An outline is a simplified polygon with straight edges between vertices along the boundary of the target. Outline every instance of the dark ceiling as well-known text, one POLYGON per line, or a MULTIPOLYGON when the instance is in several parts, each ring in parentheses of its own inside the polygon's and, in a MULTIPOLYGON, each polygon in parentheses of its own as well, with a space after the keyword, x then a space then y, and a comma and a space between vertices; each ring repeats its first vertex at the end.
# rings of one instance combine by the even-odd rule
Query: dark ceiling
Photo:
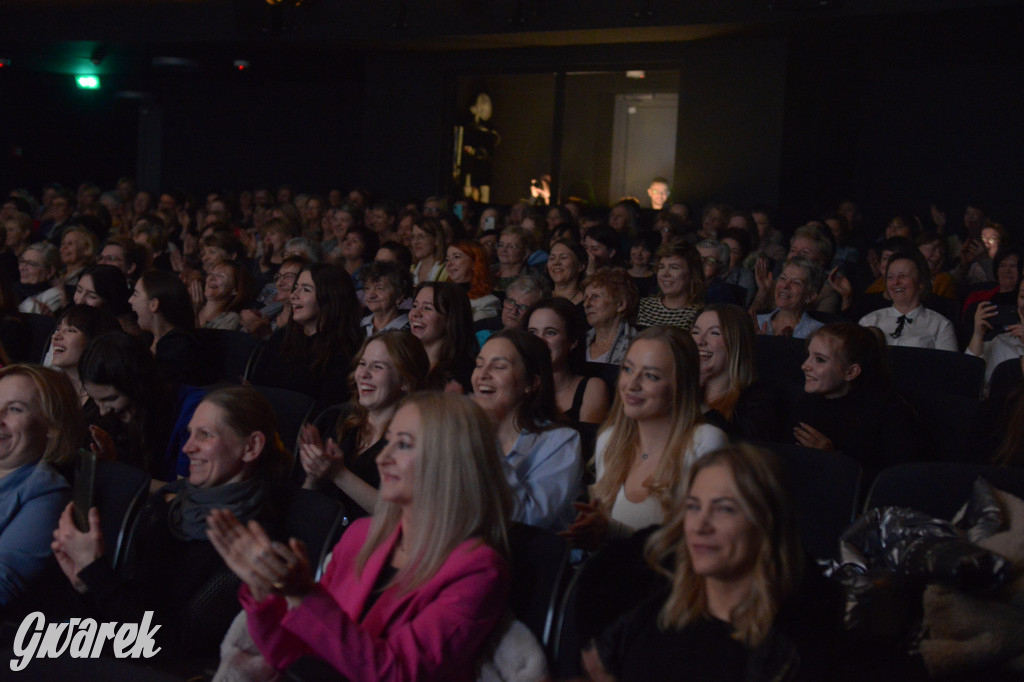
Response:
POLYGON ((168 70, 189 68, 228 57, 311 63, 320 55, 371 49, 445 51, 449 50, 627 43, 676 42, 743 32, 772 32, 811 22, 855 21, 868 17, 980 9, 1017 4, 1010 0, 544 0, 302 0, 297 7, 292 0, 273 7, 264 0, 6 0, 0 31, 0 54, 13 69, 49 73, 142 73, 153 67, 153 57, 167 56, 194 60, 194 65, 160 67, 168 70))

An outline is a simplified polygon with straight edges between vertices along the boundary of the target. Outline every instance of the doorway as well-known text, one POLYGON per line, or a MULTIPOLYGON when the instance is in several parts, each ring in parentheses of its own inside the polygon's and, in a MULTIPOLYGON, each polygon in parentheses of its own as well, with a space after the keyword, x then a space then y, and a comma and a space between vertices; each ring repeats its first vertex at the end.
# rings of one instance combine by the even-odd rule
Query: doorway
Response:
POLYGON ((613 132, 611 174, 609 189, 609 197, 612 202, 624 197, 644 198, 651 180, 656 177, 668 179, 670 183, 674 175, 678 110, 678 93, 657 93, 653 94, 620 94, 616 96, 613 132))

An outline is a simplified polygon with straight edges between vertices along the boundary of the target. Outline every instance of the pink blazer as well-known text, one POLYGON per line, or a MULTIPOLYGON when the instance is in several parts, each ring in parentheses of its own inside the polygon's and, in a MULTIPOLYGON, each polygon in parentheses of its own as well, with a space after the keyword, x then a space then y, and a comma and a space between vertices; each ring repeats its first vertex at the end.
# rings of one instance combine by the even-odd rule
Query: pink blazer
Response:
POLYGON ((505 561, 496 550, 473 539, 460 544, 451 554, 434 577, 418 589, 400 596, 393 587, 381 595, 360 624, 358 619, 372 589, 400 534, 397 530, 370 557, 361 576, 357 575, 356 558, 368 534, 370 518, 355 521, 339 542, 321 581, 299 607, 289 611, 283 597, 271 596, 257 603, 244 584, 239 597, 248 615, 248 629, 267 661, 280 670, 309 652, 323 658, 350 680, 474 680, 478 651, 506 609, 510 573, 505 561))

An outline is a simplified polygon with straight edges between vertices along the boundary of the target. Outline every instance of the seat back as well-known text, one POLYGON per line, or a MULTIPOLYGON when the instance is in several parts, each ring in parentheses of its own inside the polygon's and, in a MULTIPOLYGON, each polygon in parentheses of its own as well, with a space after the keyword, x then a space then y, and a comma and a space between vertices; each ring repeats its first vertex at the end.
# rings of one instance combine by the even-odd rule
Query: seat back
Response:
POLYGON ((297 447, 298 437, 302 427, 310 417, 315 403, 313 398, 304 394, 286 389, 264 386, 252 386, 268 399, 272 406, 277 417, 278 427, 278 433, 286 450, 294 454, 297 453, 297 447))
POLYGON ((201 375, 206 382, 212 384, 221 382, 240 384, 246 378, 250 363, 257 354, 257 348, 261 342, 256 336, 240 331, 200 328, 195 331, 201 350, 201 375))
POLYGON ((516 523, 511 527, 509 536, 512 559, 512 579, 509 600, 509 604, 517 619, 525 623, 547 652, 556 618, 556 611, 568 572, 569 548, 565 541, 553 532, 532 526, 516 523))
POLYGON ((587 362, 585 364, 584 375, 599 378, 605 382, 612 396, 616 395, 617 391, 618 377, 621 365, 608 363, 587 362))
POLYGON ((34 314, 24 314, 23 319, 29 331, 28 362, 41 363, 45 354, 49 340, 56 326, 56 319, 50 315, 34 314))
POLYGON ((840 453, 811 449, 796 445, 761 443, 761 447, 769 449, 781 458, 786 475, 784 482, 793 502, 805 551, 813 558, 827 558, 835 555, 839 538, 854 518, 859 508, 863 472, 861 467, 855 460, 840 453))
POLYGON ((798 395, 803 392, 804 382, 804 375, 801 367, 807 358, 806 344, 804 340, 787 337, 763 335, 755 336, 755 360, 759 379, 782 391, 788 396, 798 395))
POLYGON ((285 529, 289 536, 299 539, 306 545, 310 562, 314 572, 314 579, 319 579, 325 566, 325 559, 337 543, 349 523, 342 504, 314 490, 296 488, 290 498, 285 518, 285 529))
POLYGON ((890 346, 888 350, 894 389, 905 395, 913 391, 936 391, 955 394, 974 399, 980 398, 984 378, 985 362, 980 358, 964 354, 934 349, 890 346))
POLYGON ((980 400, 959 395, 934 391, 914 391, 906 396, 916 413, 922 434, 926 434, 928 459, 954 462, 987 461, 992 454, 982 443, 986 441, 975 430, 981 408, 980 400))
POLYGON ((912 508, 936 518, 950 520, 971 496, 974 482, 980 476, 997 488, 1024 499, 1024 470, 1014 468, 968 463, 941 462, 937 463, 911 463, 888 468, 880 473, 871 488, 864 506, 865 511, 878 507, 895 506, 912 508))

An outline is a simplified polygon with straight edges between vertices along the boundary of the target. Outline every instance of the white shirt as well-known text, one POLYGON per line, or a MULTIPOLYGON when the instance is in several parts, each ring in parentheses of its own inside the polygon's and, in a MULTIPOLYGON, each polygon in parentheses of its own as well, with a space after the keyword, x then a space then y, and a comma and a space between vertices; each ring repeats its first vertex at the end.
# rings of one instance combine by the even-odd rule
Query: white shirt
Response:
POLYGON ((23 313, 33 313, 38 314, 43 312, 43 305, 49 311, 47 314, 54 314, 64 306, 65 302, 65 291, 62 286, 58 286, 47 289, 38 294, 26 298, 19 306, 19 311, 23 313))
MULTIPOLYGON (((648 495, 642 502, 632 502, 626 498, 624 484, 619 490, 611 510, 611 519, 619 524, 628 528, 629 532, 655 524, 661 524, 665 521, 659 500, 653 495, 648 495)), ((722 430, 710 424, 700 424, 695 428, 690 446, 684 456, 684 470, 706 454, 728 445, 728 438, 722 430)), ((597 440, 595 450, 596 476, 599 481, 604 473, 604 458, 607 447, 612 435, 612 429, 602 432, 597 440)), ((623 535, 621 528, 612 530, 613 534, 623 535)))
MULTIPOLYGON (((1024 356, 1024 343, 1006 331, 985 342, 983 346, 982 359, 986 362, 985 379, 985 392, 987 393, 993 372, 998 365, 1006 360, 1017 359, 1024 356)), ((973 355, 969 348, 965 352, 969 355, 973 355)))
POLYGON ((495 317, 501 314, 501 302, 495 295, 487 294, 478 298, 470 300, 474 322, 495 317))
POLYGON ((904 314, 892 306, 869 313, 860 319, 859 324, 866 327, 871 326, 877 327, 884 333, 887 344, 893 346, 928 348, 958 352, 957 340, 952 323, 942 315, 923 306, 919 306, 906 315, 907 320, 899 337, 894 339, 893 334, 898 326, 898 318, 904 314))

